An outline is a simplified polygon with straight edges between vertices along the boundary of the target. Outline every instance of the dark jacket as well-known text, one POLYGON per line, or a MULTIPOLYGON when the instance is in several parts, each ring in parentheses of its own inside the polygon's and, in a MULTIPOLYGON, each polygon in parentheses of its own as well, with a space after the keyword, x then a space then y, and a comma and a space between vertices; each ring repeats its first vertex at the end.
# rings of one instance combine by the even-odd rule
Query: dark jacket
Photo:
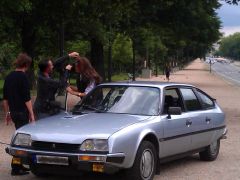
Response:
MULTIPOLYGON (((62 89, 66 87, 67 83, 67 77, 65 76, 64 78, 60 78, 60 80, 56 80, 50 77, 46 77, 43 73, 40 72, 38 75, 37 82, 37 96, 34 105, 34 109, 35 113, 47 113, 52 114, 51 110, 52 111, 54 107, 50 107, 55 105, 55 96, 59 89, 62 89)), ((65 56, 58 59, 54 62, 54 70, 58 69, 59 70, 64 63, 69 57, 70 56, 65 56)))

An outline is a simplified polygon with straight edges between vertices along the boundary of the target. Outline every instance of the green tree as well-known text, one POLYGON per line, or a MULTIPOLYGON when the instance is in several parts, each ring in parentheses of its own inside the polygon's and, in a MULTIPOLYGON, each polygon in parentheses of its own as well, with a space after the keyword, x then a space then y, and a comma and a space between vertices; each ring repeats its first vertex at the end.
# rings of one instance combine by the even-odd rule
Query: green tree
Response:
POLYGON ((114 72, 129 72, 132 70, 128 68, 130 64, 130 68, 131 67, 132 57, 132 43, 130 38, 125 36, 121 34, 118 34, 113 44, 112 51, 114 72))
POLYGON ((232 58, 238 60, 240 60, 240 33, 236 33, 227 37, 224 37, 220 42, 220 46, 218 51, 217 54, 221 56, 232 58))

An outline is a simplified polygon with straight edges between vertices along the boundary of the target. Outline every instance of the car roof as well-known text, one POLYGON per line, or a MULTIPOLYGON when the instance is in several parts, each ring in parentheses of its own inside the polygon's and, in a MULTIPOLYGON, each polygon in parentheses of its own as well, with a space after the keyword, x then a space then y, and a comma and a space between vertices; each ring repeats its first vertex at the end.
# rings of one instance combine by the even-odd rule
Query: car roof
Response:
POLYGON ((180 83, 170 82, 153 81, 120 81, 122 82, 118 82, 104 83, 100 85, 119 85, 136 86, 142 86, 157 87, 162 88, 170 86, 185 86, 194 87, 193 85, 180 83))

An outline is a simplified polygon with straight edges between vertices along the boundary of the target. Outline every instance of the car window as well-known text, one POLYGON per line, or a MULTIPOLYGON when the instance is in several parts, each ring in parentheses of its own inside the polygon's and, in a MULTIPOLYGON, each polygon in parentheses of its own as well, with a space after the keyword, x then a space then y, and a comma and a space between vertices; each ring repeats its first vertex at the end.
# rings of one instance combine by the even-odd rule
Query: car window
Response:
POLYGON ((181 107, 182 111, 184 111, 183 104, 180 96, 177 89, 176 88, 172 88, 170 89, 166 89, 164 95, 165 96, 164 99, 164 108, 163 113, 166 114, 168 113, 168 108, 171 107, 181 107))
POLYGON ((192 111, 201 110, 201 106, 197 98, 192 89, 188 88, 180 88, 181 93, 183 97, 183 100, 188 111, 192 111))
POLYGON ((201 100, 201 103, 204 109, 209 109, 214 107, 214 103, 212 99, 202 92, 198 90, 196 91, 201 100))
POLYGON ((121 113, 139 115, 158 115, 159 113, 160 89, 153 87, 148 87, 126 86, 114 85, 112 86, 101 86, 96 88, 77 105, 75 107, 72 111, 80 111, 93 110, 97 110, 102 112, 117 113, 121 113))

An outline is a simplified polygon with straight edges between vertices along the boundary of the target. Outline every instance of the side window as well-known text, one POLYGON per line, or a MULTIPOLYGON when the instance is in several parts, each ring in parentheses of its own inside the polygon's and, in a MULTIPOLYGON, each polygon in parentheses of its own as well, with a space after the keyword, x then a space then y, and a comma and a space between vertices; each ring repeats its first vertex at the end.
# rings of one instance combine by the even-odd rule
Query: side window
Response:
POLYGON ((177 89, 176 88, 172 88, 170 89, 166 89, 164 95, 164 108, 163 113, 166 114, 168 113, 168 108, 171 107, 181 107, 182 111, 184 111, 183 104, 180 96, 177 89))
POLYGON ((192 111, 201 110, 201 106, 197 98, 192 89, 188 88, 181 88, 180 90, 182 94, 184 103, 185 103, 186 107, 188 111, 192 111))
POLYGON ((202 105, 204 109, 209 109, 214 107, 214 103, 212 99, 202 92, 198 90, 196 91, 201 100, 202 105))

